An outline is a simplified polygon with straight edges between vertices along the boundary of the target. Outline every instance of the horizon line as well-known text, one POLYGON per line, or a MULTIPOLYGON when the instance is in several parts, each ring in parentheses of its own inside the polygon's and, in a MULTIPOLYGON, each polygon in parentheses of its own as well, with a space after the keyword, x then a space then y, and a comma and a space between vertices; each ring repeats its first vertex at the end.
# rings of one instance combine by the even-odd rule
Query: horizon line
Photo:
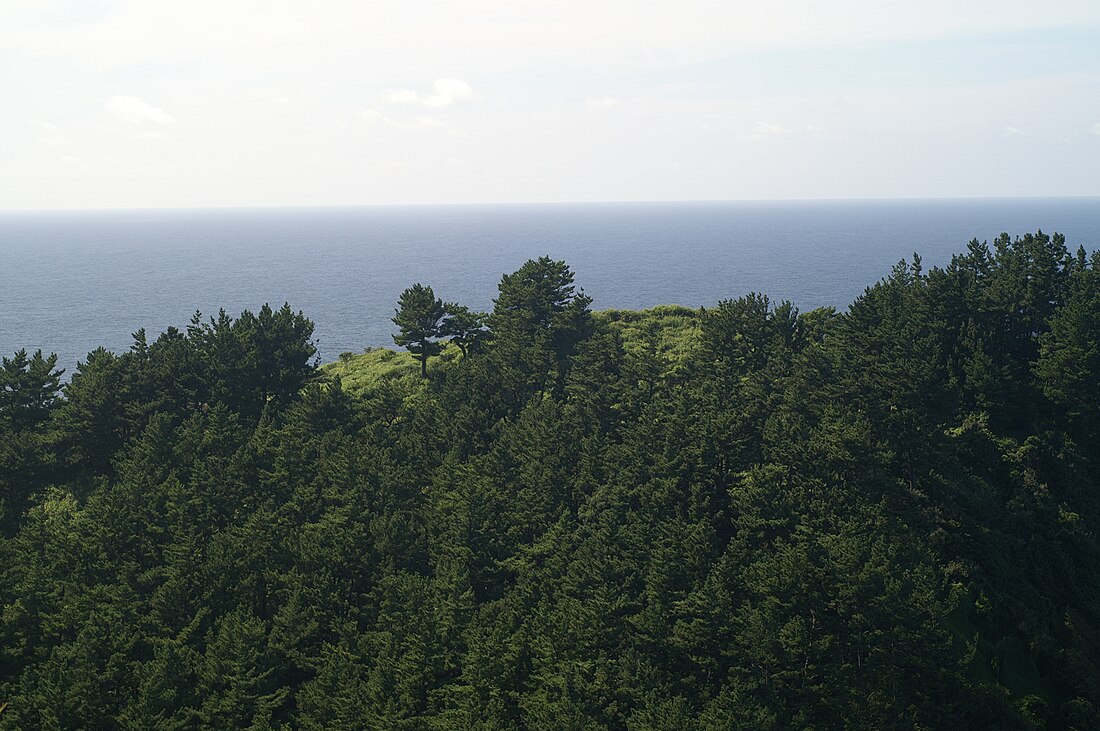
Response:
POLYGON ((167 206, 32 208, 0 208, 0 214, 44 213, 149 212, 226 211, 241 210, 272 210, 362 209, 371 208, 456 208, 550 206, 649 205, 744 203, 832 203, 855 202, 871 203, 884 202, 949 202, 1039 200, 1073 200, 1100 199, 1100 194, 1073 194, 1065 195, 885 196, 765 198, 636 199, 455 202, 427 202, 280 204, 236 204, 167 206))

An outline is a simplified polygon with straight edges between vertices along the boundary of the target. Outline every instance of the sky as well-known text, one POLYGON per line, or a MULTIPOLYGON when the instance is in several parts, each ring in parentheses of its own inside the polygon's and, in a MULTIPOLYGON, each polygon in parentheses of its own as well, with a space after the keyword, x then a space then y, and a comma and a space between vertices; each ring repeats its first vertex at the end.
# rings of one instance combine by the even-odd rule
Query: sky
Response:
POLYGON ((0 209, 39 209, 527 202, 1100 195, 1100 1, 910 0, 655 2, 644 0, 377 0, 289 2, 275 0, 0 0, 0 209))

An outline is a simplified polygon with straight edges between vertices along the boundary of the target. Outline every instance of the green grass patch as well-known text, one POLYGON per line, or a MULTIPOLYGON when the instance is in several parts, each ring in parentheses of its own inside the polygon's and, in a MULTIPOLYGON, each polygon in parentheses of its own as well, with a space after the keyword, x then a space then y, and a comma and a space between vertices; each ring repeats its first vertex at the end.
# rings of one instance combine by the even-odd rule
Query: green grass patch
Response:
MULTIPOLYGON (((384 348, 370 348, 362 353, 343 353, 337 361, 323 365, 321 369, 326 376, 339 377, 345 390, 356 396, 365 397, 381 389, 400 391, 408 395, 418 392, 424 388, 426 380, 421 377, 419 359, 407 351, 384 348)), ((429 373, 448 366, 462 357, 457 347, 445 345, 441 355, 429 359, 428 366, 429 373)))
MULTIPOLYGON (((628 356, 655 355, 666 364, 666 373, 674 373, 687 361, 699 345, 699 311, 676 305, 665 305, 639 311, 611 309, 593 312, 593 317, 598 327, 618 331, 628 356)), ((321 369, 326 376, 339 377, 345 390, 358 397, 367 397, 380 391, 398 392, 407 397, 419 393, 426 385, 421 377, 419 360, 408 351, 385 348, 369 348, 361 353, 343 353, 337 361, 323 365, 321 369)), ((457 347, 447 344, 440 355, 428 360, 429 373, 448 368, 463 357, 457 347)))
POLYGON ((677 305, 664 305, 644 310, 604 310, 593 313, 598 325, 619 332, 626 354, 636 356, 655 355, 665 363, 666 374, 674 374, 681 370, 696 352, 700 345, 700 311, 677 305))

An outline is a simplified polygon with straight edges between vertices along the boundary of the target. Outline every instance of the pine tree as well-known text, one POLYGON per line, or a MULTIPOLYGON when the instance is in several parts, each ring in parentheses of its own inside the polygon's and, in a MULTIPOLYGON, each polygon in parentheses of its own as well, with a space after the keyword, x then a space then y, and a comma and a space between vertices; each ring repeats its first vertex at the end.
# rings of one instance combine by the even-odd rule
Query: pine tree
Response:
POLYGON ((465 358, 468 354, 480 352, 490 333, 485 329, 486 313, 471 311, 468 307, 452 303, 445 303, 445 310, 446 314, 440 326, 440 336, 449 338, 460 350, 465 358))
POLYGON ((427 359, 441 351, 442 345, 435 340, 441 337, 441 321, 446 311, 442 300, 436 298, 431 287, 416 283, 402 293, 399 299, 399 307, 392 321, 400 330, 400 334, 392 336, 395 343, 406 348, 420 359, 422 376, 427 377, 427 359))

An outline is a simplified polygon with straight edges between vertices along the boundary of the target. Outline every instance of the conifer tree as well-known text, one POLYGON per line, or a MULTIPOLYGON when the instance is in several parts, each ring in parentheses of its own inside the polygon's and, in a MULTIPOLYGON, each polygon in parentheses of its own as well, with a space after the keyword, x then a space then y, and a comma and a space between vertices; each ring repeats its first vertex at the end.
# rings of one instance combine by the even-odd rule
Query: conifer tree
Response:
POLYGON ((489 332, 485 329, 486 313, 471 311, 468 307, 452 303, 445 303, 445 310, 446 314, 440 326, 440 336, 449 338, 460 350, 465 358, 470 353, 478 353, 488 338, 489 332))
POLYGON ((441 321, 446 311, 442 300, 436 298, 431 287, 416 283, 402 293, 399 299, 399 307, 392 321, 400 330, 400 334, 392 336, 395 343, 406 348, 420 359, 422 376, 427 377, 427 358, 439 353, 443 346, 436 341, 441 335, 441 321))

